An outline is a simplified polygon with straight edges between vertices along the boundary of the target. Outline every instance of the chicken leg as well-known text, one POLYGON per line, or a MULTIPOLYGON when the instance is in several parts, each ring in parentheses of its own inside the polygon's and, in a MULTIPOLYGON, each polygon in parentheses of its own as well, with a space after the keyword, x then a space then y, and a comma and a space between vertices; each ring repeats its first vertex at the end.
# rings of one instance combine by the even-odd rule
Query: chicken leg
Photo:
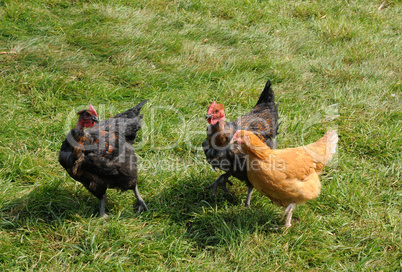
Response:
POLYGON ((134 190, 135 195, 137 199, 137 203, 134 206, 134 207, 138 205, 138 209, 137 212, 140 213, 145 210, 145 211, 149 209, 148 208, 146 204, 142 198, 138 190, 138 187, 136 183, 134 190))
POLYGON ((254 188, 253 186, 248 186, 248 191, 245 203, 245 207, 250 207, 251 196, 254 188))
POLYGON ((290 203, 285 210, 281 217, 280 221, 282 221, 284 218, 286 214, 287 214, 285 223, 284 228, 288 228, 291 227, 291 221, 293 212, 296 206, 296 203, 290 203))
POLYGON ((100 217, 104 217, 107 216, 105 212, 105 204, 107 195, 106 192, 100 200, 100 208, 99 215, 100 217))

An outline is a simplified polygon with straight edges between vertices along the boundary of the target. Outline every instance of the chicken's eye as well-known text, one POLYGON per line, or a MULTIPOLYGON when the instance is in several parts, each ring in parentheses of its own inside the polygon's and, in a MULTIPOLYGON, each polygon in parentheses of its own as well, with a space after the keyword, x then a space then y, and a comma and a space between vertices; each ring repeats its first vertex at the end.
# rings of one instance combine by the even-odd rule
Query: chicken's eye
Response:
POLYGON ((218 113, 218 110, 215 110, 215 113, 218 113))

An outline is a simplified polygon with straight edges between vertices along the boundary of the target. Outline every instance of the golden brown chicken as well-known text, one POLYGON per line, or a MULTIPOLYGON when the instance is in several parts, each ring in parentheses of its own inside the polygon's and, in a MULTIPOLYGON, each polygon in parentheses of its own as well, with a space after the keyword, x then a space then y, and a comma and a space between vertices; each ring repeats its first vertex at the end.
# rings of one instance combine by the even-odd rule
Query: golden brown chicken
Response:
POLYGON ((269 198, 276 204, 287 208, 282 215, 281 220, 287 215, 284 227, 287 228, 291 226, 291 222, 292 214, 297 204, 301 204, 307 201, 315 198, 319 195, 321 187, 319 176, 326 163, 331 159, 336 150, 336 145, 338 141, 336 130, 328 131, 319 141, 302 147, 272 150, 253 133, 248 131, 240 130, 235 133, 231 142, 240 144, 246 154, 247 160, 247 176, 252 185, 260 192, 269 198))

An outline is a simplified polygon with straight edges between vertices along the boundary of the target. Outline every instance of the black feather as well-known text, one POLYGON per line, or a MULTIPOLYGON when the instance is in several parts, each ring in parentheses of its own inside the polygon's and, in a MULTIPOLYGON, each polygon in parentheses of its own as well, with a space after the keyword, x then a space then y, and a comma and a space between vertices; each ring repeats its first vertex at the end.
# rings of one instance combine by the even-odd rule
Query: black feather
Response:
POLYGON ((257 103, 256 106, 262 103, 274 103, 275 97, 274 93, 271 87, 271 83, 269 79, 266 83, 266 84, 262 93, 261 94, 257 103))
POLYGON ((125 191, 130 189, 135 191, 138 200, 145 210, 146 206, 138 192, 137 185, 137 159, 132 145, 136 137, 136 133, 141 129, 141 119, 140 110, 148 100, 144 100, 134 107, 128 110, 85 130, 74 129, 70 131, 63 143, 59 155, 59 162, 66 170, 72 178, 80 182, 93 194, 100 199, 104 199, 107 188, 115 188, 125 191))
MULTIPOLYGON (((223 130, 219 123, 214 125, 209 125, 207 129, 207 138, 202 145, 208 163, 226 172, 226 178, 233 176, 245 182, 248 187, 253 188, 247 177, 246 161, 245 154, 238 145, 234 145, 229 143, 234 134, 237 130, 247 130, 252 131, 271 148, 276 148, 276 143, 275 138, 278 133, 278 104, 275 105, 275 97, 269 80, 268 80, 263 91, 260 96, 258 101, 252 110, 240 118, 232 122, 225 122, 223 130)), ((225 188, 225 185, 222 185, 219 179, 208 188, 213 188, 213 194, 218 182, 225 188)), ((251 195, 250 190, 246 202, 251 195)))

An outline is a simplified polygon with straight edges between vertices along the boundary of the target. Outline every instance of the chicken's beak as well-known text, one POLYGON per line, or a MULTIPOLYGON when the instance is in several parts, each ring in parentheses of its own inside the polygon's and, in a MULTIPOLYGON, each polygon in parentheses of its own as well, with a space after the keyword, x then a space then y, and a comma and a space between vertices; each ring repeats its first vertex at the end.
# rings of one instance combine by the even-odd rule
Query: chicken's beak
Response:
POLYGON ((238 144, 238 140, 234 138, 232 138, 230 142, 230 144, 238 144))
POLYGON ((206 119, 212 119, 213 116, 209 114, 207 114, 205 118, 206 119))
POLYGON ((92 116, 91 120, 96 123, 99 123, 99 120, 97 116, 92 116))

